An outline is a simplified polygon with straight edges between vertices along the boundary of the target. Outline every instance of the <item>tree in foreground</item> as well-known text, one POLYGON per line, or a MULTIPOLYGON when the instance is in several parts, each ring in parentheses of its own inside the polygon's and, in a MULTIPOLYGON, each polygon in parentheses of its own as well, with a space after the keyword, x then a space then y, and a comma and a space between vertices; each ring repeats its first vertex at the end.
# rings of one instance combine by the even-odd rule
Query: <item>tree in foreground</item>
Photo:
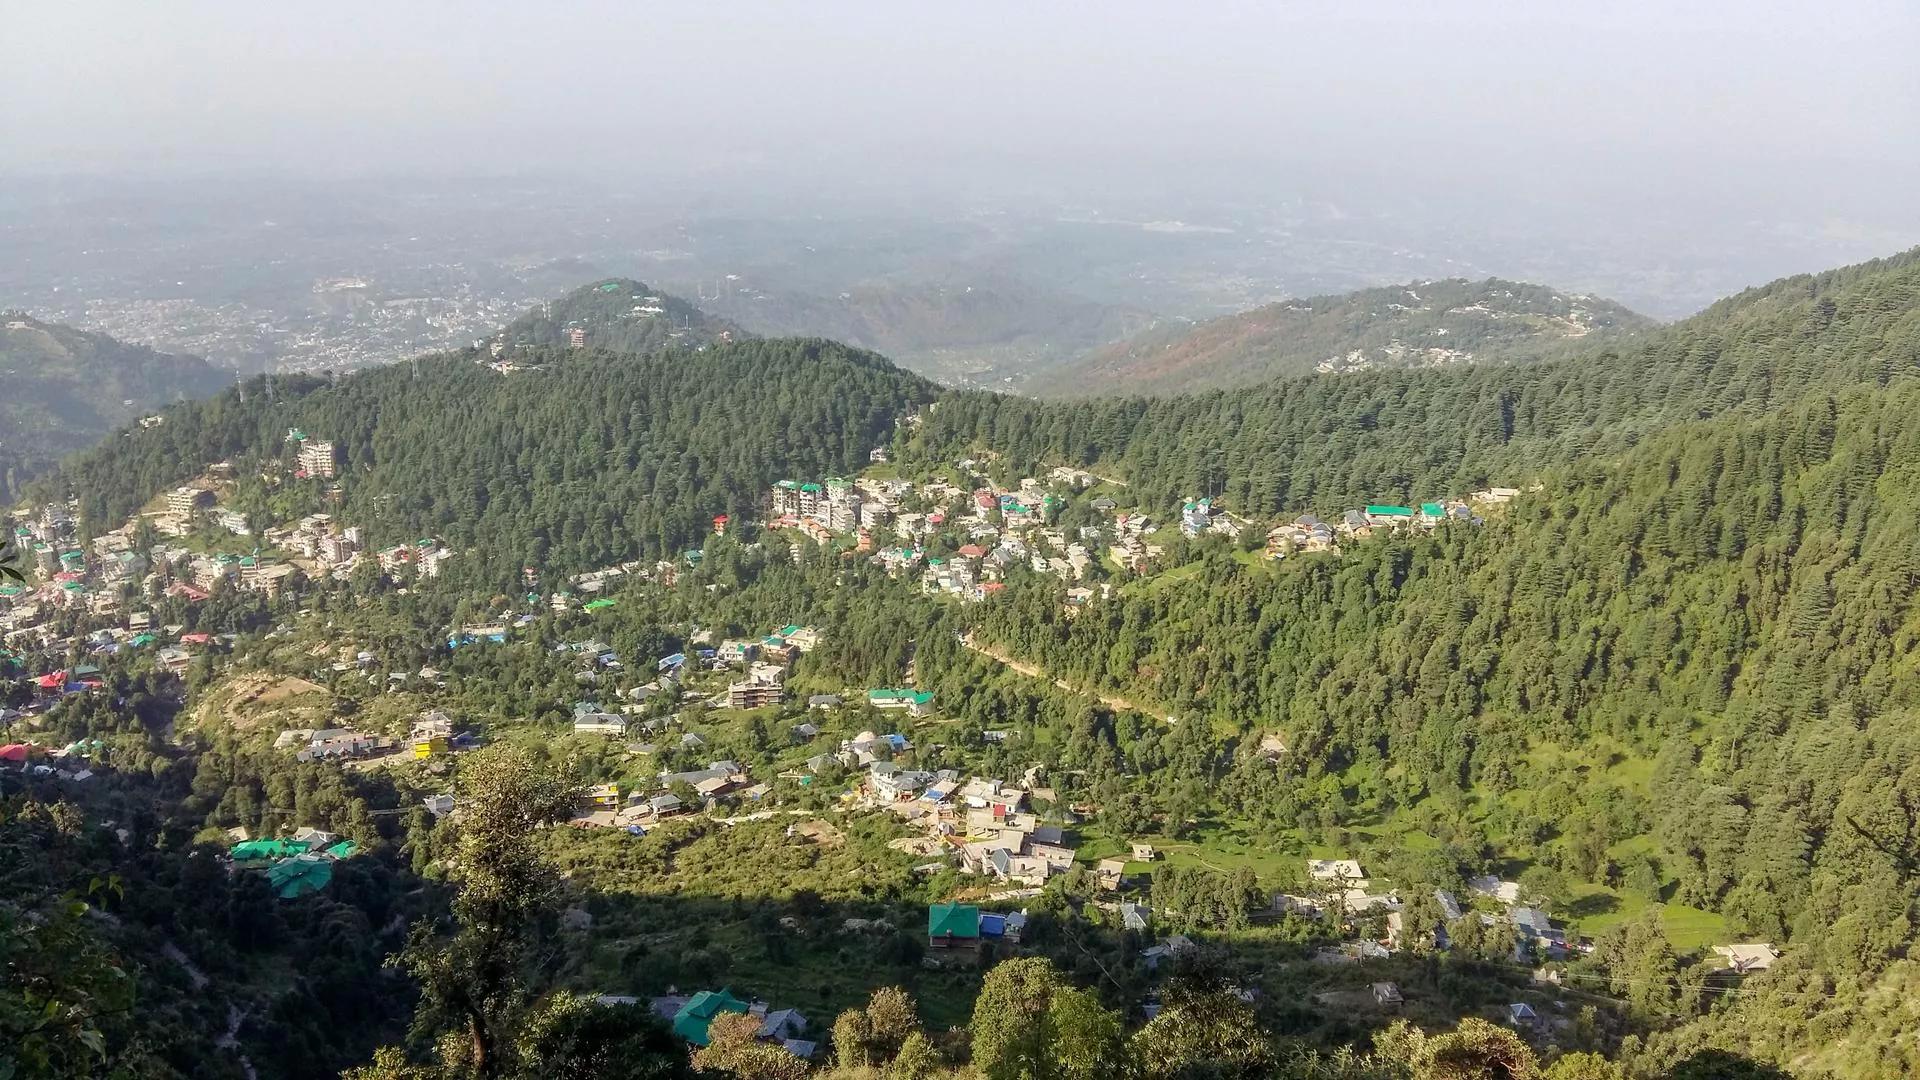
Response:
POLYGON ((1535 1080, 1541 1075, 1533 1051, 1517 1034, 1482 1019, 1470 1017, 1462 1021, 1454 1031, 1421 1039, 1414 1060, 1416 1075, 1423 1080, 1535 1080))
POLYGON ((1597 1054, 1585 1052, 1564 1054, 1545 1071, 1544 1080, 1626 1080, 1626 1073, 1622 1067, 1597 1054))
POLYGON ((572 993, 548 993, 540 952, 543 922, 556 903, 558 875, 539 849, 536 831, 571 814, 579 796, 575 786, 522 750, 500 746, 462 758, 457 789, 458 818, 452 865, 459 888, 453 902, 451 934, 425 924, 416 926, 405 949, 393 961, 416 978, 422 994, 412 1025, 416 1043, 433 1046, 435 1063, 419 1065, 394 1048, 383 1049, 371 1064, 347 1073, 349 1080, 607 1080, 615 1077, 665 1080, 692 1075, 686 1054, 651 1014, 636 1006, 609 1006, 572 993))
POLYGON ((728 1014, 714 1019, 709 1029, 709 1044, 693 1054, 692 1062, 700 1071, 729 1074, 737 1080, 801 1080, 808 1072, 808 1063, 782 1047, 760 1042, 757 1038, 761 1022, 760 1018, 746 1014, 728 1014))
POLYGON ((1250 1006, 1223 987, 1206 987, 1176 982, 1168 987, 1163 1010, 1135 1034, 1131 1042, 1133 1063, 1147 1080, 1247 1080, 1274 1075, 1277 1061, 1270 1037, 1259 1024, 1250 1006))
POLYGON ((976 1001, 971 1028, 973 1067, 984 1080, 1084 1080, 1120 1075, 1125 1071, 1120 1021, 1089 992, 1070 987, 1046 958, 1022 958, 1003 961, 988 972, 976 1001))

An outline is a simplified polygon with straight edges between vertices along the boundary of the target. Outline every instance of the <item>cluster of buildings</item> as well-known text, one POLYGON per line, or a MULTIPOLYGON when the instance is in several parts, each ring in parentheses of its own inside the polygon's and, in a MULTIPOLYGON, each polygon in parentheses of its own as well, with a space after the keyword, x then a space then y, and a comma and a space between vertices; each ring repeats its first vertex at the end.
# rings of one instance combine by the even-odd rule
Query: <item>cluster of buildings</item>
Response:
POLYGON ((776 528, 796 528, 823 542, 836 533, 853 533, 873 520, 858 489, 853 482, 841 477, 829 477, 822 483, 782 480, 772 486, 769 498, 769 521, 776 528))
POLYGON ((716 668, 744 667, 744 678, 729 684, 725 700, 727 708, 750 709, 783 704, 786 700, 785 679, 792 663, 802 653, 818 646, 820 639, 819 632, 813 627, 788 624, 758 641, 734 640, 723 642, 707 661, 716 668))
POLYGON ((277 751, 291 752, 298 761, 339 761, 379 757, 404 753, 419 761, 479 746, 479 736, 471 731, 457 731, 454 719, 443 711, 432 709, 418 715, 403 738, 344 728, 320 729, 289 729, 279 732, 273 745, 277 751))
POLYGON ((914 842, 913 851, 942 855, 963 870, 1013 890, 1041 888, 1053 876, 1065 873, 1074 863, 1075 850, 1061 826, 1044 823, 1028 809, 1031 781, 1024 787, 985 777, 965 776, 954 770, 922 771, 905 768, 890 758, 910 746, 901 736, 876 736, 864 733, 841 749, 841 761, 866 761, 860 802, 889 811, 924 829, 924 840, 914 842), (888 756, 873 756, 870 748, 884 744, 888 756), (869 753, 860 752, 866 740, 869 753))
POLYGON ((1210 533, 1218 533, 1234 540, 1238 539, 1249 524, 1217 507, 1210 498, 1203 497, 1183 503, 1180 513, 1180 527, 1183 534, 1189 538, 1194 538, 1210 533))
POLYGON ((1311 514, 1302 514, 1291 522, 1278 525, 1268 533, 1266 544, 1267 556, 1277 559, 1299 552, 1337 551, 1340 540, 1359 540, 1395 532, 1431 529, 1445 522, 1462 522, 1477 524, 1483 521, 1465 501, 1448 500, 1443 502, 1425 502, 1416 507, 1382 504, 1374 504, 1344 511, 1336 521, 1328 523, 1311 514))
POLYGON ((314 560, 322 569, 342 578, 350 573, 363 549, 362 533, 358 526, 340 526, 330 514, 316 513, 302 518, 292 525, 266 528, 262 537, 267 545, 296 553, 302 557, 314 560))
POLYGON ((693 812, 725 797, 739 797, 758 800, 768 794, 768 785, 754 781, 745 765, 729 759, 709 761, 703 768, 675 772, 663 770, 648 781, 624 786, 611 781, 587 788, 577 813, 569 822, 575 826, 623 828, 636 835, 644 834, 646 826, 676 815, 693 812), (694 797, 690 800, 676 792, 675 788, 690 788, 694 797))
POLYGON ((399 575, 410 568, 422 578, 436 577, 455 553, 439 538, 422 538, 410 544, 397 545, 374 552, 374 557, 382 573, 391 576, 399 575))

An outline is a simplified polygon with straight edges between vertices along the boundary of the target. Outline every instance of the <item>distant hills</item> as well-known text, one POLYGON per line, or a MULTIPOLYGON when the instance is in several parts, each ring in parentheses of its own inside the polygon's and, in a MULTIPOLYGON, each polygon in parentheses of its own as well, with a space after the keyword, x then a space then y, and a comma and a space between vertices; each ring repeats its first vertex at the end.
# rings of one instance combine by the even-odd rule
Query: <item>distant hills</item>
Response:
POLYGON ((1027 389, 1042 395, 1075 396, 1103 393, 1163 393, 1247 385, 1277 377, 1372 370, 1515 362, 1555 355, 1570 341, 1584 344, 1643 332, 1657 324, 1611 301, 1513 281, 1449 279, 1274 303, 1243 313, 1199 323, 1169 322, 1038 375, 1027 389))
POLYGON ((785 291, 728 293, 706 304, 759 334, 825 337, 881 352, 926 375, 953 384, 989 384, 1063 360, 1142 331, 1152 324, 1148 313, 1041 287, 1004 275, 984 275, 974 279, 935 282, 888 282, 855 286, 832 296, 785 291))
POLYGON ((571 330, 583 331, 585 347, 628 353, 646 353, 673 347, 698 348, 747 336, 737 325, 705 312, 688 301, 654 289, 644 283, 626 278, 611 278, 583 286, 550 303, 530 310, 505 328, 496 338, 511 350, 569 345, 571 330))
POLYGON ((0 500, 10 501, 21 485, 63 455, 86 447, 110 432, 171 402, 212 395, 232 383, 233 374, 196 357, 170 354, 60 324, 44 322, 19 313, 8 313, 0 321, 0 472, 0 500))

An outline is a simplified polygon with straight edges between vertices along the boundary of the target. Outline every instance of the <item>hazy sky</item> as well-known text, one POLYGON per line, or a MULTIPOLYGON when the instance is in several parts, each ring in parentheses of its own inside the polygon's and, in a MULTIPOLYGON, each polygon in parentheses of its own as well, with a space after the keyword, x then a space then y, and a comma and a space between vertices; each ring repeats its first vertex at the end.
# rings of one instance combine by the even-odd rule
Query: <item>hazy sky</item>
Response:
POLYGON ((1694 180, 1717 171, 1777 168, 1789 174, 1838 162, 1914 173, 1920 157, 1920 4, 1902 0, 1810 4, 1739 0, 1641 2, 1165 3, 746 3, 566 2, 234 3, 62 0, 10 4, 0 42, 0 144, 9 167, 232 166, 341 170, 510 168, 514 162, 597 164, 776 154, 883 167, 936 159, 1045 167, 1055 162, 1391 161, 1403 169, 1621 164, 1694 180))
POLYGON ((14 0, 0 26, 0 172, 296 172, 304 176, 523 173, 592 177, 694 175, 794 197, 807 193, 1029 192, 1096 203, 1119 192, 1178 200, 1301 195, 1352 204, 1421 198, 1422 225, 1526 232, 1550 217, 1587 229, 1637 227, 1653 253, 1691 242, 1710 251, 1758 229, 1852 239, 1845 255, 1889 252, 1920 237, 1920 1, 1628 0, 1228 2, 724 2, 423 0, 344 2, 14 0))

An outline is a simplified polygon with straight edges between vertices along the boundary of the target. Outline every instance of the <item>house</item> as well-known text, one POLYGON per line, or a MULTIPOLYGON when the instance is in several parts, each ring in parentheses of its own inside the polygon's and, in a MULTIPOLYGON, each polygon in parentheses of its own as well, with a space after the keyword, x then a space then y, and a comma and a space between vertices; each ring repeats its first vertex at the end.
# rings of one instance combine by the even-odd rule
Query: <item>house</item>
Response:
POLYGON ((809 1022, 798 1010, 790 1009, 768 1010, 757 1034, 757 1039, 783 1044, 798 1040, 806 1031, 809 1022))
POLYGON ((1564 932, 1553 927, 1549 916, 1539 909, 1525 906, 1513 908, 1510 917, 1523 940, 1529 943, 1542 943, 1550 946, 1566 944, 1564 932))
POLYGON ((454 809, 454 797, 450 794, 439 794, 425 797, 422 802, 426 809, 436 818, 443 817, 454 809))
POLYGON ((1156 853, 1152 845, 1143 843, 1132 843, 1131 848, 1131 861, 1150 862, 1156 858, 1156 853))
POLYGON ((1362 881, 1366 878, 1361 866, 1356 860, 1344 859, 1324 860, 1314 859, 1308 861, 1308 872, 1311 879, 1318 881, 1346 880, 1351 881, 1362 881))
POLYGON ((672 1029, 676 1035, 697 1046, 706 1046, 709 1041, 709 1029, 713 1020, 725 1013, 746 1014, 751 1010, 749 1004, 732 996, 725 988, 718 991, 702 991, 692 996, 673 1018, 672 1029))
POLYGON ((809 696, 807 704, 810 709, 832 709, 840 707, 843 703, 842 695, 832 694, 817 694, 809 696))
POLYGON ((1781 954, 1771 943, 1751 943, 1712 947, 1714 952, 1726 961, 1726 965, 1722 970, 1741 975, 1766 971, 1781 954))
POLYGON ((781 704, 785 698, 783 672, 776 668, 765 670, 770 666, 756 664, 754 672, 747 680, 730 684, 727 693, 728 708, 739 709, 750 709, 781 704))
POLYGON ((1506 1008, 1506 1017, 1509 1023, 1517 1027, 1534 1028, 1538 1026, 1539 1017, 1535 1010, 1527 1003, 1510 1003, 1506 1008))
POLYGON ((1095 871, 1096 882, 1100 888, 1110 891, 1118 891, 1124 880, 1126 861, 1118 858, 1101 859, 1096 865, 1095 871))
POLYGON ((1416 512, 1410 507, 1391 505, 1373 504, 1365 507, 1364 514, 1370 525, 1381 526, 1404 525, 1411 524, 1416 512))
POLYGON ((869 457, 869 461, 873 464, 882 464, 887 463, 890 459, 889 451, 883 447, 876 447, 870 450, 869 457))
POLYGON ((574 716, 573 730, 577 734, 622 737, 626 734, 626 719, 616 714, 601 712, 589 712, 574 716))
POLYGON ((977 906, 954 903, 930 904, 928 919, 929 948, 948 949, 978 949, 980 934, 980 914, 977 906))
POLYGON ((1124 929, 1143 933, 1148 930, 1150 921, 1150 910, 1145 906, 1137 903, 1123 902, 1120 906, 1120 913, 1124 929))
POLYGON ((1516 882, 1502 880, 1492 875, 1481 875, 1468 880, 1469 889, 1477 894, 1491 897, 1509 906, 1518 905, 1522 887, 1516 882))
POLYGON ((868 703, 876 709, 905 709, 914 717, 930 715, 934 696, 931 692, 900 688, 877 688, 868 691, 868 703))
POLYGON ((1156 970, 1163 961, 1180 957, 1197 951, 1198 945, 1184 935, 1173 935, 1141 952, 1141 957, 1145 960, 1149 970, 1156 970))
POLYGON ((1372 984, 1371 988, 1376 1005, 1387 1008, 1399 1008, 1404 1002, 1404 998, 1396 983, 1388 982, 1377 982, 1372 984))
POLYGON ((647 800, 646 811, 656 818, 679 812, 684 809, 682 801, 676 796, 671 793, 664 793, 654 796, 647 800))
POLYGON ((886 761, 875 761, 869 768, 869 782, 876 796, 889 801, 896 801, 909 798, 916 792, 925 787, 929 778, 927 773, 903 769, 894 763, 886 761))

